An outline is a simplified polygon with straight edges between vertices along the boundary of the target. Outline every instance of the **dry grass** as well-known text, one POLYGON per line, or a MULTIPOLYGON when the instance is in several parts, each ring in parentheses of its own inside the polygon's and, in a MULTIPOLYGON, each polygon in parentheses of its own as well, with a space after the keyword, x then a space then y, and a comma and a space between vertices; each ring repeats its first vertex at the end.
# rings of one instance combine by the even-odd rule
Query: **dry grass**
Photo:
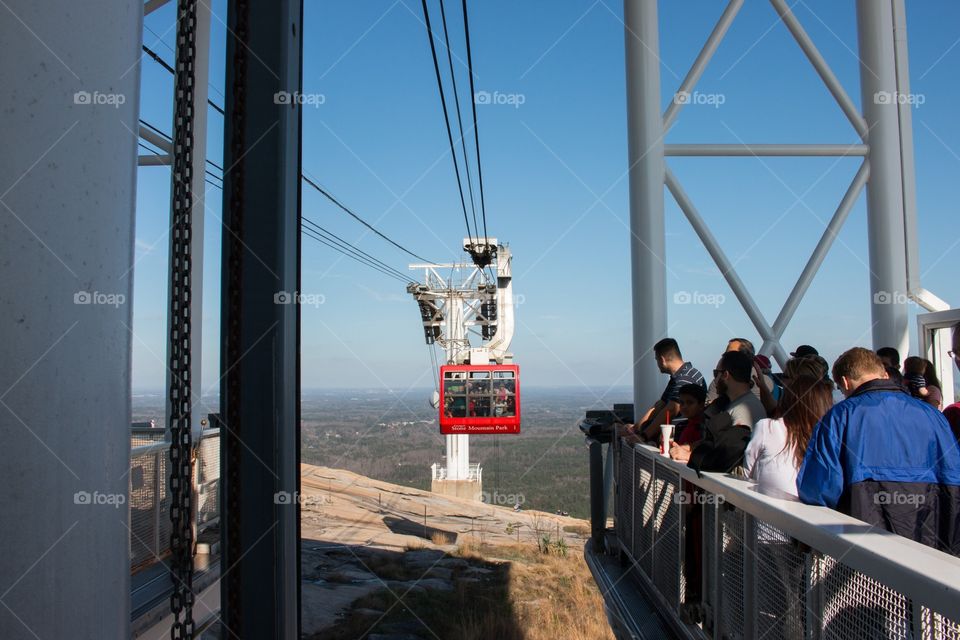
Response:
MULTIPOLYGON (((541 552, 537 544, 490 545, 469 536, 447 554, 468 560, 470 569, 456 568, 453 578, 454 591, 412 591, 403 596, 402 607, 397 601, 397 593, 384 589, 370 594, 353 603, 352 611, 340 624, 315 636, 315 640, 351 640, 374 633, 391 624, 415 621, 428 627, 432 633, 423 632, 424 637, 455 638, 459 640, 554 640, 612 640, 613 636, 606 621, 602 599, 579 550, 571 550, 564 555, 550 548, 548 553, 541 552), (379 622, 357 610, 363 609, 387 612, 379 622)), ((370 568, 379 575, 399 579, 415 579, 420 576, 403 575, 401 557, 384 557, 371 560, 370 568)))
MULTIPOLYGON (((466 559, 476 561, 496 559, 506 561, 506 594, 519 637, 507 632, 505 638, 521 637, 527 640, 554 640, 558 638, 573 640, 600 640, 613 638, 603 608, 603 600, 580 552, 574 552, 563 555, 555 552, 543 553, 533 544, 490 546, 469 539, 457 547, 456 554, 466 559)), ((499 621, 488 615, 482 618, 464 619, 463 638, 503 637, 505 631, 498 629, 499 621)))
POLYGON ((589 537, 591 533, 590 527, 587 525, 566 525, 562 527, 564 532, 573 534, 580 537, 585 538, 589 537))
POLYGON ((431 536, 431 541, 436 545, 444 546, 445 545, 449 545, 454 542, 454 538, 452 534, 446 532, 440 531, 435 531, 431 536))

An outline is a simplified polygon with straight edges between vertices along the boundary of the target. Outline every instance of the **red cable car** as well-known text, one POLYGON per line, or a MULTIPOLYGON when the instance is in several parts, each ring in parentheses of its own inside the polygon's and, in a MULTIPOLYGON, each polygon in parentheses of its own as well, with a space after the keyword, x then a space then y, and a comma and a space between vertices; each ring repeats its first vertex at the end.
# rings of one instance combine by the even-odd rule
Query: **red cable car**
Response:
POLYGON ((445 365, 440 367, 440 431, 444 434, 515 434, 520 432, 521 411, 519 369, 518 365, 445 365))

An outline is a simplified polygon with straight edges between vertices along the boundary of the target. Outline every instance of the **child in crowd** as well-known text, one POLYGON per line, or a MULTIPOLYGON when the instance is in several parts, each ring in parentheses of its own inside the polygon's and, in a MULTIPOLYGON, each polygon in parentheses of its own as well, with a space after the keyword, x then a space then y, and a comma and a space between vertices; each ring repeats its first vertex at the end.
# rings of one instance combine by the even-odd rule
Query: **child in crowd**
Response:
POLYGON ((677 425, 680 430, 676 435, 670 451, 671 457, 678 459, 677 453, 682 450, 684 455, 680 459, 688 459, 691 450, 703 437, 703 431, 705 418, 704 413, 706 393, 702 386, 695 384, 688 384, 681 387, 678 391, 678 401, 680 408, 680 415, 687 420, 683 425, 677 425))
MULTIPOLYGON (((699 609, 702 562, 701 554, 702 546, 702 507, 697 497, 698 493, 696 489, 686 485, 691 491, 684 492, 684 515, 687 531, 685 551, 687 560, 685 564, 686 586, 686 602, 692 605, 683 612, 684 619, 692 624, 702 620, 702 613, 699 609)), ((680 430, 676 435, 669 452, 672 458, 684 460, 689 459, 690 452, 703 438, 706 391, 700 384, 685 384, 678 389, 678 401, 681 416, 687 421, 676 428, 680 430)))
POLYGON ((942 402, 942 395, 941 386, 936 374, 934 366, 928 359, 912 356, 905 359, 903 365, 903 376, 905 385, 913 396, 926 402, 939 409, 942 402))

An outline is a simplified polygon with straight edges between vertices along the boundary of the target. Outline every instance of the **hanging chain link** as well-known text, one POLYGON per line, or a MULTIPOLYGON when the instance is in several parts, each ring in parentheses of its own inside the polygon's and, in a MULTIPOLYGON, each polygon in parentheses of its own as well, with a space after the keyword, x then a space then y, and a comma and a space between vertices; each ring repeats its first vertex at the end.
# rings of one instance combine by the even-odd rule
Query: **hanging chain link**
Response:
POLYGON ((194 601, 193 584, 192 474, 191 391, 191 255, 194 159, 193 154, 193 122, 195 67, 196 0, 178 0, 173 143, 173 197, 171 239, 170 288, 169 368, 171 373, 169 394, 171 423, 170 472, 169 484, 171 495, 170 517, 172 526, 170 540, 173 589, 170 604, 173 620, 170 637, 176 640, 194 638, 194 624, 192 610, 194 601))
POLYGON ((244 114, 247 82, 247 51, 249 32, 249 7, 246 0, 234 0, 235 17, 230 36, 234 39, 233 58, 232 107, 228 122, 233 168, 226 177, 230 186, 228 239, 229 253, 227 280, 228 323, 226 344, 227 362, 220 365, 226 369, 225 415, 226 425, 224 443, 226 467, 225 516, 226 549, 230 555, 231 571, 225 576, 227 597, 225 625, 229 628, 242 629, 241 589, 243 570, 237 561, 241 553, 242 538, 240 532, 241 516, 239 498, 241 488, 239 471, 242 457, 242 427, 240 414, 241 372, 240 362, 242 298, 241 294, 243 257, 244 188, 245 166, 241 161, 246 151, 244 114))

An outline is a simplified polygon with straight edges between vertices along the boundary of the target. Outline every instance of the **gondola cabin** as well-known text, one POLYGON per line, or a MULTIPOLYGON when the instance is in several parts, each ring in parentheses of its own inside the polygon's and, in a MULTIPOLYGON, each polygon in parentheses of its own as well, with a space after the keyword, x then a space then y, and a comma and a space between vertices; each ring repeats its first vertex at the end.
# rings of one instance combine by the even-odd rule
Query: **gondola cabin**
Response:
POLYGON ((439 423, 442 434, 514 434, 520 432, 521 411, 519 369, 518 365, 445 365, 440 367, 440 392, 441 400, 439 423))

